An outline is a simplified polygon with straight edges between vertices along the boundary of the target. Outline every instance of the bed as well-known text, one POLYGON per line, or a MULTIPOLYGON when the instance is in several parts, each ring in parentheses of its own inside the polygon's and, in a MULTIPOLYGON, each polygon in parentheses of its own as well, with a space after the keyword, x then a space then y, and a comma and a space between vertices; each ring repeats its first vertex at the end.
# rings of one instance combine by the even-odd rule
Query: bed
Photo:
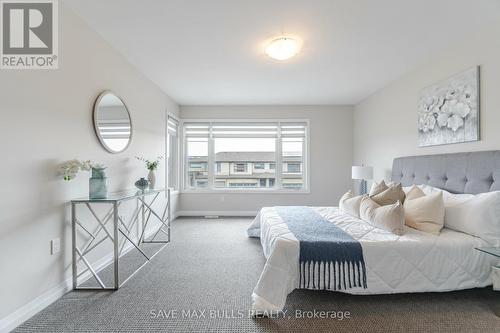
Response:
MULTIPOLYGON (((266 259, 266 263, 252 295, 253 309, 257 314, 283 310, 287 295, 297 288, 335 290, 352 294, 380 294, 426 292, 440 292, 489 286, 491 282, 491 266, 496 263, 491 257, 482 254, 473 248, 488 245, 482 238, 444 228, 438 236, 406 227, 402 237, 375 227, 334 207, 309 207, 307 208, 346 233, 361 245, 363 254, 366 283, 349 283, 342 288, 325 277, 325 272, 337 276, 330 266, 319 264, 312 268, 316 275, 314 284, 304 284, 304 271, 299 261, 300 243, 282 218, 285 207, 264 207, 247 229, 249 237, 259 237, 266 259)), ((500 190, 500 169, 500 151, 494 151, 405 157, 394 159, 391 179, 407 187, 413 184, 425 184, 443 189, 453 193, 467 193, 474 194, 500 190)), ((353 276, 353 280, 359 279, 359 269, 353 276)))

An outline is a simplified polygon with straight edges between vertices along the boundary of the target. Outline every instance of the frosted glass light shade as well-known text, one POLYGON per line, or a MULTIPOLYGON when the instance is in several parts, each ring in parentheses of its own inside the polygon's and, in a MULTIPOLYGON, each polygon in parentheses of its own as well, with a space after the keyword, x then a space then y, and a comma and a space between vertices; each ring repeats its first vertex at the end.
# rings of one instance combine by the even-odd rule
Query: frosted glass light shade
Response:
POLYGON ((367 166, 353 166, 352 169, 352 179, 356 179, 369 180, 373 179, 373 167, 367 166))
POLYGON ((290 58, 294 56, 299 52, 300 48, 300 43, 297 39, 289 37, 280 37, 271 41, 267 46, 265 50, 266 54, 272 58, 278 60, 285 60, 290 58))

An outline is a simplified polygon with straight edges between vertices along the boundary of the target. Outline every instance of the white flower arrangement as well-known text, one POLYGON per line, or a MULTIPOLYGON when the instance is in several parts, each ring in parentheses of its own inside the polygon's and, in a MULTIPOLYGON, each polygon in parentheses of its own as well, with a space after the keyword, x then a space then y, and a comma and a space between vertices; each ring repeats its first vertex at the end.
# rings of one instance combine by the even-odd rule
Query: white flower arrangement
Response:
POLYGON ((62 176, 64 180, 69 181, 75 178, 79 171, 89 171, 93 168, 98 169, 103 169, 104 167, 103 165, 94 163, 89 160, 85 161, 82 161, 75 159, 67 161, 60 164, 59 169, 62 176))

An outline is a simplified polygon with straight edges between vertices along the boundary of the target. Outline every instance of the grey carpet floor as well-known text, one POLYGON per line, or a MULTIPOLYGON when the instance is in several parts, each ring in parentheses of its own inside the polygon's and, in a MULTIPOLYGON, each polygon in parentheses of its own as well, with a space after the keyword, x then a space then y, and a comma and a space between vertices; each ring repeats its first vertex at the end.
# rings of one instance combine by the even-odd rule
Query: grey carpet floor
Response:
MULTIPOLYGON (((246 238, 245 229, 250 220, 228 218, 215 220, 193 219, 179 219, 173 222, 172 242, 124 286, 116 292, 71 292, 17 328, 17 332, 252 332, 304 332, 308 331, 325 332, 339 331, 356 332, 432 332, 436 331, 453 332, 500 332, 500 320, 492 310, 500 300, 500 295, 488 288, 442 293, 405 294, 389 295, 356 296, 333 292, 295 290, 288 298, 286 308, 287 316, 279 318, 252 318, 246 315, 251 305, 251 294, 265 262, 259 240, 246 238), (349 311, 349 319, 320 319, 295 318, 296 311, 349 311)), ((141 256, 131 258, 130 267, 136 265, 141 256)))

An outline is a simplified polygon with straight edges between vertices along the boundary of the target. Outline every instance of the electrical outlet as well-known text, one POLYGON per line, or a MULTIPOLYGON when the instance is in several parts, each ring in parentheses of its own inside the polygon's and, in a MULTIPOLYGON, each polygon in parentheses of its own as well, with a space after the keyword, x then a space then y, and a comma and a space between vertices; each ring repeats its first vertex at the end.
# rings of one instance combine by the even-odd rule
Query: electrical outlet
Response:
POLYGON ((57 238, 50 241, 51 247, 51 255, 52 255, 56 254, 60 252, 60 238, 57 238))

